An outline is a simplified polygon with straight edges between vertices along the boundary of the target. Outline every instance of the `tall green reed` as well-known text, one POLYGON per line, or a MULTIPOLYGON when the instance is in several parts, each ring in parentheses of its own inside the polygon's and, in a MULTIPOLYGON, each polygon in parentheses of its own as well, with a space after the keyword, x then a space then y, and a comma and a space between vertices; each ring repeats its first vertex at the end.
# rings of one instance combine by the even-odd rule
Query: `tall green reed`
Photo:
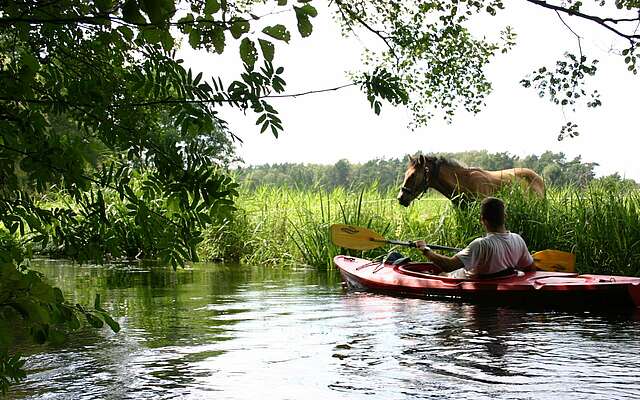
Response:
MULTIPOLYGON (((242 194, 238 205, 241 210, 232 221, 211 229, 201 247, 200 254, 203 259, 232 259, 250 264, 289 265, 305 264, 318 268, 329 268, 335 254, 347 254, 365 257, 373 257, 390 251, 389 246, 364 252, 337 248, 330 243, 329 226, 334 223, 344 223, 368 227, 390 238, 409 240, 424 239, 429 243, 460 247, 484 233, 479 220, 479 202, 470 201, 461 207, 453 206, 447 199, 432 193, 416 201, 408 208, 401 207, 395 199, 395 191, 380 193, 375 186, 352 190, 340 188, 331 191, 266 187, 242 194)), ((594 184, 585 189, 569 188, 548 190, 545 198, 532 196, 518 185, 504 189, 497 194, 507 205, 507 227, 523 236, 532 250, 551 248, 576 252, 579 271, 640 275, 640 190, 594 184)), ((405 253, 419 260, 421 255, 413 250, 404 248, 405 253)))
POLYGON ((505 189, 499 195, 507 202, 507 216, 508 226, 512 231, 519 232, 526 240, 530 249, 541 250, 548 248, 558 249, 575 253, 577 258, 577 271, 582 272, 594 272, 608 274, 621 274, 640 275, 640 191, 636 189, 630 190, 623 185, 606 185, 596 182, 584 189, 569 187, 549 190, 545 199, 532 196, 518 187, 505 189))

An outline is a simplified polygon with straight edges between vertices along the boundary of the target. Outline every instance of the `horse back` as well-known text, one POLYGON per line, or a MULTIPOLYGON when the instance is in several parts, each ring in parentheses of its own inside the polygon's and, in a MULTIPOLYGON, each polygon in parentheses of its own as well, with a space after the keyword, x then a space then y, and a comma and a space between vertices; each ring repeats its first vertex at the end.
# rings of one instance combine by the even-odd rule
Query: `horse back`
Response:
POLYGON ((534 171, 528 168, 520 167, 513 168, 499 171, 491 171, 500 175, 505 184, 507 180, 511 181, 515 178, 524 182, 528 187, 531 190, 535 193, 541 196, 545 196, 545 187, 543 178, 534 171))

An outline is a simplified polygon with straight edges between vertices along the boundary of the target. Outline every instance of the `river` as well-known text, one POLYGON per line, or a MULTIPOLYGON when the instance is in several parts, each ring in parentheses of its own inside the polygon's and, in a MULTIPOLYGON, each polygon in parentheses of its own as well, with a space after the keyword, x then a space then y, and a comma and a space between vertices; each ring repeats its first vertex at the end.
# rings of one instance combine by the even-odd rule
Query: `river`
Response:
POLYGON ((199 264, 174 272, 170 269, 146 266, 86 266, 40 261, 34 265, 72 301, 91 304, 96 291, 102 295, 104 305, 122 325, 121 333, 85 328, 71 334, 65 344, 38 346, 26 342, 21 345, 30 373, 26 381, 12 388, 7 397, 18 399, 341 399, 640 399, 640 316, 638 312, 600 314, 551 311, 531 311, 428 300, 399 298, 343 290, 337 273, 228 265, 199 264))

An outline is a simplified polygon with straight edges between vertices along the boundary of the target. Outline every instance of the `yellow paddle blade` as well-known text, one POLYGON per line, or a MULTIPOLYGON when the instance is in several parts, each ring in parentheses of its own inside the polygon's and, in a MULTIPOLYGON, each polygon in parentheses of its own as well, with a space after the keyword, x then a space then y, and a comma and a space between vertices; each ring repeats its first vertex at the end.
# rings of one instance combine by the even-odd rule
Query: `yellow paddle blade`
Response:
POLYGON ((556 250, 549 250, 551 249, 537 252, 532 255, 537 269, 545 271, 560 272, 575 272, 575 262, 576 256, 572 253, 556 250))
POLYGON ((384 238, 375 232, 366 228, 342 224, 335 224, 330 226, 330 234, 331 240, 336 246, 358 250, 367 250, 377 248, 383 246, 386 242, 384 238))

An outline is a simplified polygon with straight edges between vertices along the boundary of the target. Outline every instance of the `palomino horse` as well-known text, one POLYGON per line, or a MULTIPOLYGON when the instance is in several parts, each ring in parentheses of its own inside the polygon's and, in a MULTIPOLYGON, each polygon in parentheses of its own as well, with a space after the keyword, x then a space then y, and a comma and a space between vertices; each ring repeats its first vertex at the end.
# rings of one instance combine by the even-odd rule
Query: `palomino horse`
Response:
POLYGON ((438 191, 451 200, 458 203, 464 198, 483 197, 492 195, 502 186, 511 184, 515 181, 521 182, 526 187, 543 198, 545 189, 543 179, 531 169, 525 168, 514 168, 496 171, 489 171, 478 168, 467 168, 454 161, 441 157, 420 155, 416 157, 410 157, 410 161, 406 171, 404 181, 397 198, 401 205, 406 207, 421 194, 427 191, 430 187, 438 191))

